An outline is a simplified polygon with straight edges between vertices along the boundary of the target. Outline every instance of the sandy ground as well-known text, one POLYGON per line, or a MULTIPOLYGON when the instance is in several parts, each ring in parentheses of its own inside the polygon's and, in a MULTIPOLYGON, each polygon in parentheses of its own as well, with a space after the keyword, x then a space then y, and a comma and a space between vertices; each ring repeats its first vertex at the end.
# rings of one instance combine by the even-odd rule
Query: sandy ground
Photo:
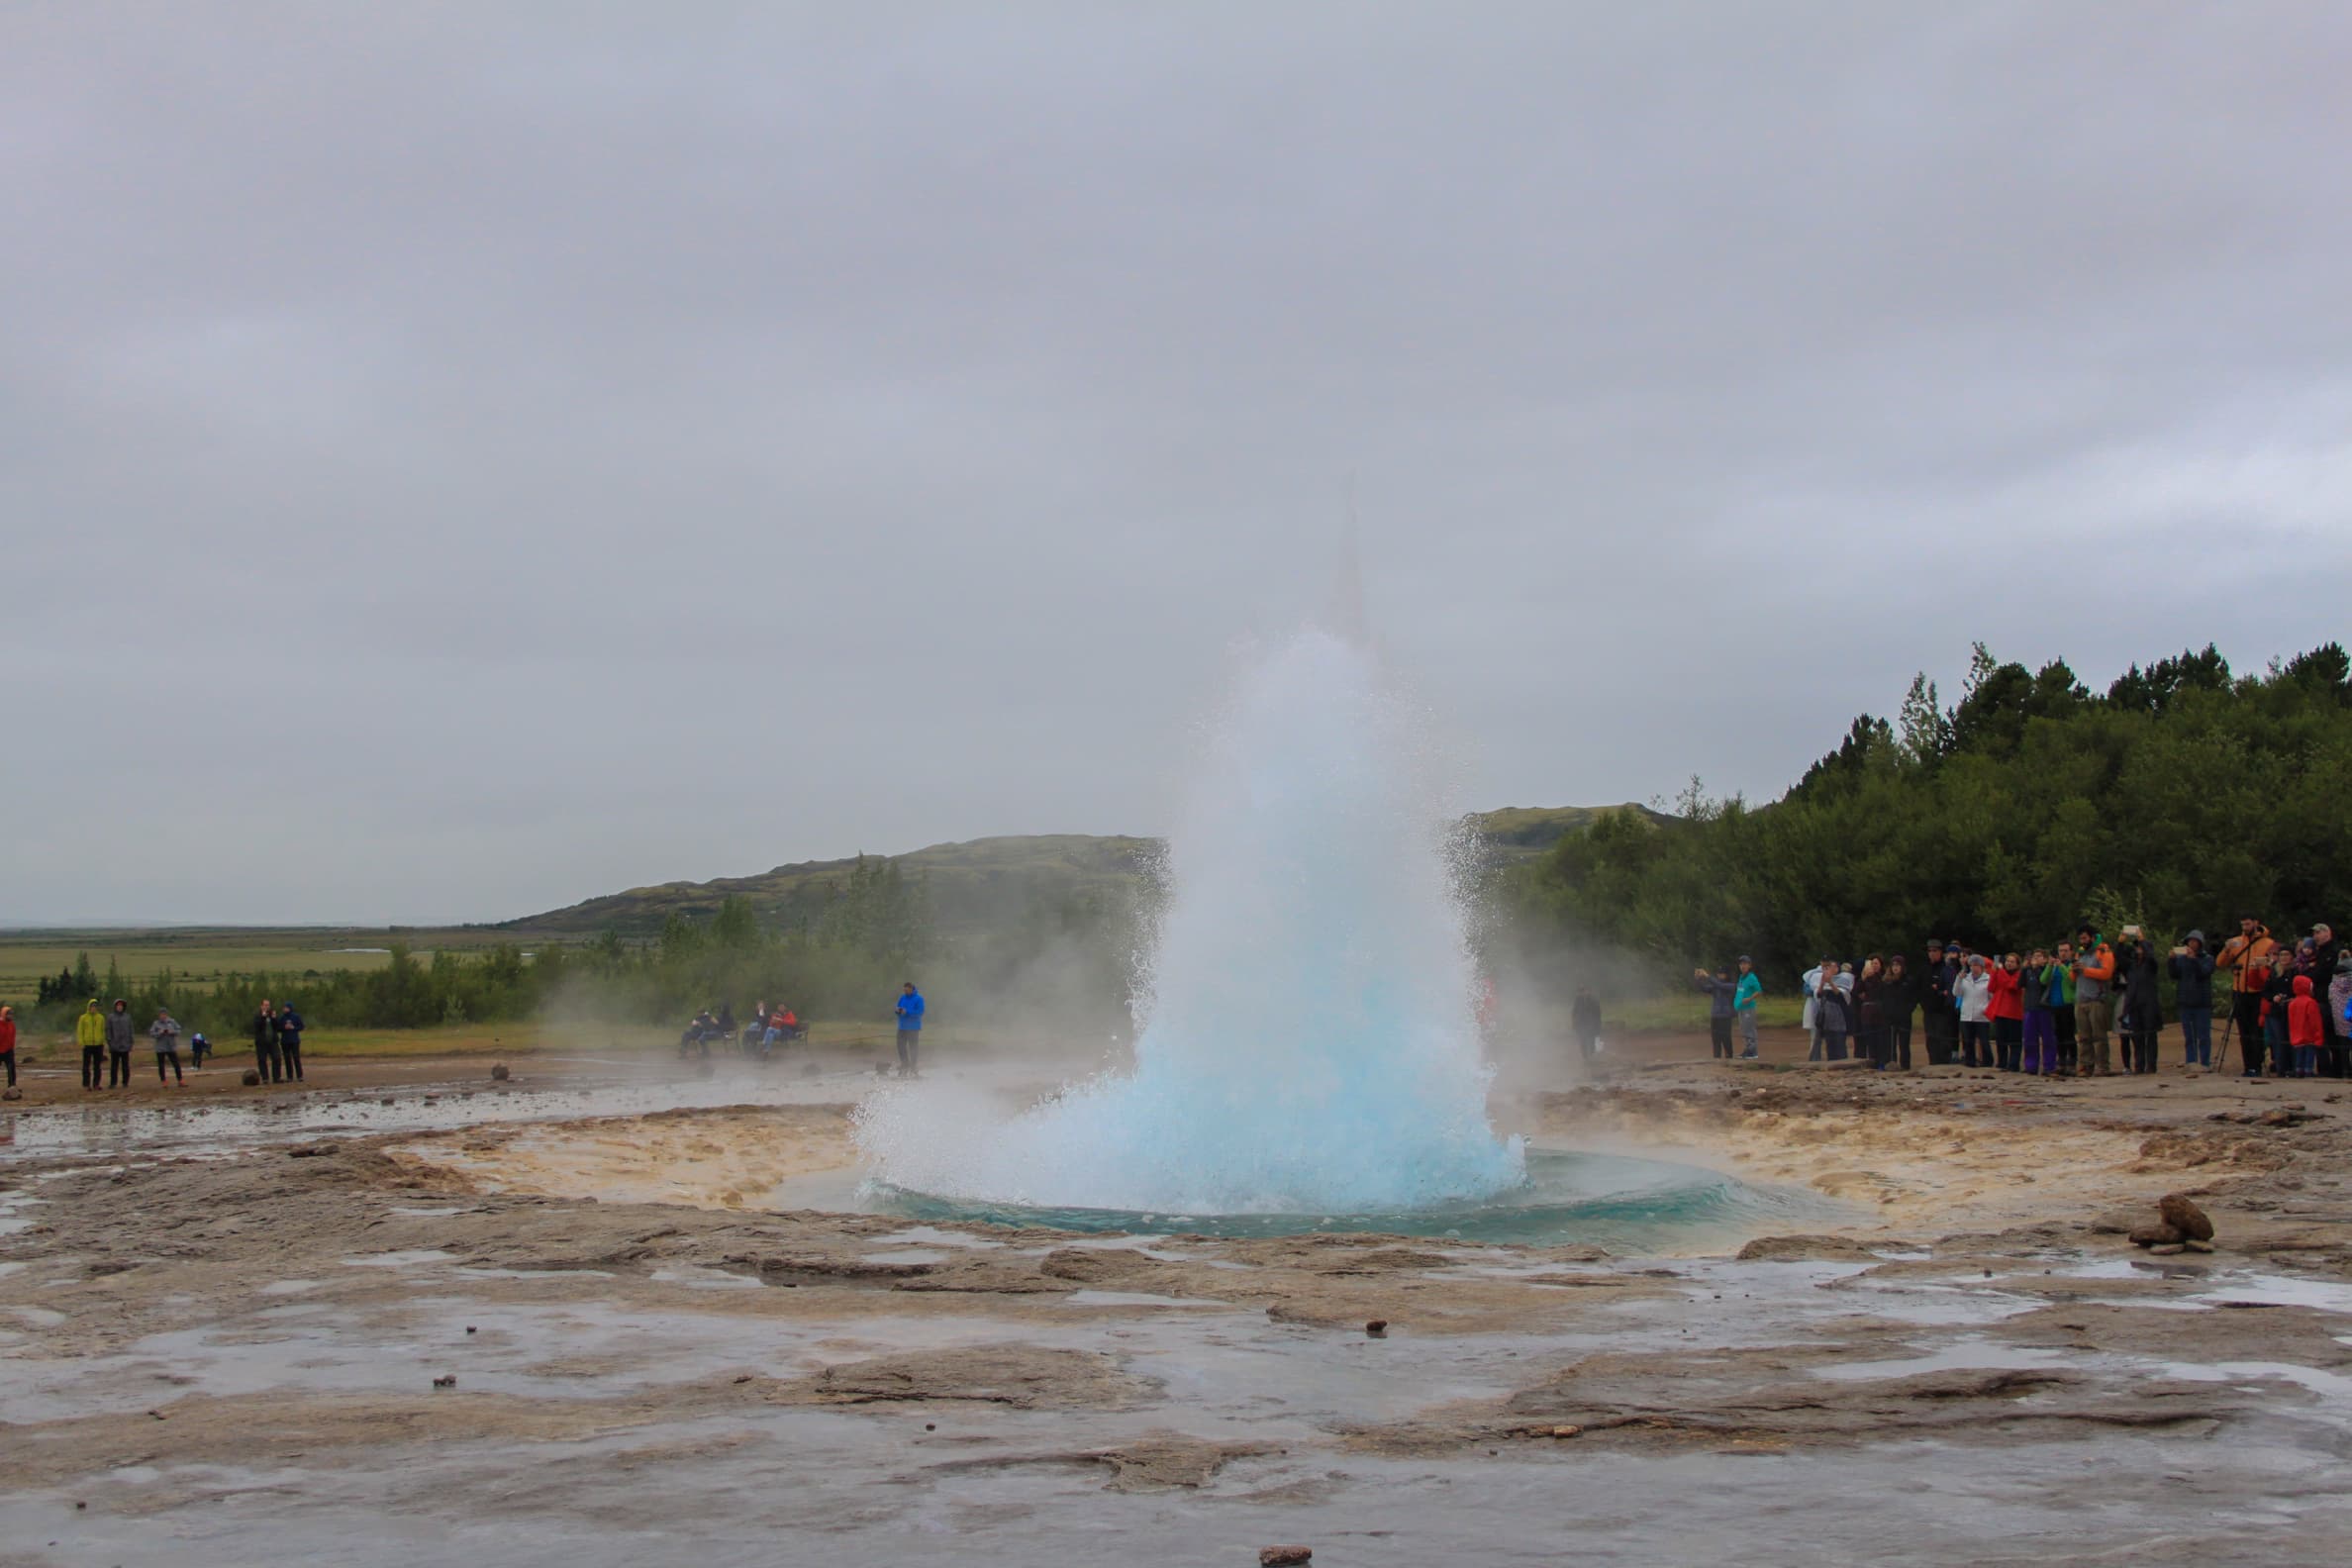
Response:
MULTIPOLYGON (((1264 1544, 1310 1542, 1319 1562, 2330 1562, 2352 1551, 2352 1142, 2337 1090, 2190 1075, 2062 1084, 1952 1071, 1898 1076, 1802 1068, 1709 1064, 1702 1042, 1661 1038, 1619 1057, 1595 1084, 1516 1074, 1497 1119, 1553 1144, 1681 1158, 1833 1198, 1836 1218, 1804 1235, 1744 1237, 1698 1258, 1366 1235, 1220 1241, 931 1226, 841 1209, 774 1210, 777 1196, 852 1175, 846 1114, 869 1075, 855 1058, 778 1072, 525 1060, 495 1093, 479 1060, 318 1082, 301 1098, 245 1090, 252 1105, 42 1105, 0 1124, 0 1562, 1098 1562, 1245 1563, 1264 1544), (2191 1193, 2217 1225, 2214 1252, 2149 1256, 2122 1237, 2165 1192, 2191 1193), (628 1095, 701 1102, 630 1111, 628 1095)), ((1011 1099, 1050 1080, 1013 1069, 997 1079, 1011 1099)))

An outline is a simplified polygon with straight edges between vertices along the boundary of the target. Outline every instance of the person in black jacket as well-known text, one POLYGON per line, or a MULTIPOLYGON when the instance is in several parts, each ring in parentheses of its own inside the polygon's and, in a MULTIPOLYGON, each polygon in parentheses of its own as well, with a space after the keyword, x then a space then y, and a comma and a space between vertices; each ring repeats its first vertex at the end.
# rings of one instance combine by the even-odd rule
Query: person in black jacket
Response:
POLYGON ((1918 1008, 1918 994, 1915 978, 1911 974, 1906 956, 1897 952, 1889 958, 1882 988, 1882 1008, 1885 1015, 1890 1052, 1895 1065, 1904 1071, 1911 1071, 1911 1039, 1914 1016, 1918 1008))
POLYGON ((1602 1023, 1601 1007, 1597 997, 1589 985, 1580 985, 1574 996, 1571 1009, 1572 1032, 1580 1045, 1583 1058, 1589 1062, 1599 1053, 1602 1023))
POLYGON ((2190 1068, 2211 1069, 2212 977, 2216 963, 2206 950, 2203 931, 2191 931, 2182 945, 2173 949, 2165 966, 2176 987, 2176 1008, 2184 1034, 2185 1062, 2190 1068))
POLYGON ((2163 1024, 2159 994, 2159 970, 2155 948, 2137 926, 2125 926, 2115 956, 2116 971, 2120 989, 2126 1070, 2136 1074, 2153 1074, 2157 1069, 2157 1039, 2163 1024))
POLYGON ((1847 1040, 1855 1030, 1856 1010, 1853 999, 1825 973, 1815 992, 1815 1014, 1816 1028, 1822 1038, 1822 1059, 1826 1061, 1845 1061, 1848 1056, 1847 1040))
POLYGON ((2323 1029, 2318 1062, 2319 1076, 2333 1078, 2352 1076, 2352 1063, 2343 1022, 2336 1010, 2325 1003, 2344 946, 2326 923, 2318 923, 2312 930, 2313 959, 2310 973, 2315 993, 2320 999, 2323 1029))
POLYGON ((280 1082, 282 1071, 278 1050, 277 1023, 272 1003, 264 998, 252 1025, 251 1031, 255 1053, 257 1075, 263 1085, 280 1082))
POLYGON ((1959 965, 1946 955, 1945 943, 1931 937, 1926 944, 1926 960, 1920 976, 1920 1003, 1927 1064, 1948 1066, 1954 1059, 1958 1029, 1958 1013, 1954 987, 1959 976, 1959 965))
POLYGON ((1732 1059, 1734 1055, 1732 1029, 1733 1021, 1732 1003, 1738 986, 1728 967, 1720 967, 1711 976, 1703 967, 1694 971, 1694 985, 1710 996, 1710 1023, 1712 1057, 1715 1059, 1732 1059))
POLYGON ((1873 1071, 1884 1071, 1892 1062, 1891 1037, 1888 1023, 1887 969, 1883 955, 1874 953, 1867 956, 1858 975, 1852 998, 1857 1024, 1856 1056, 1869 1061, 1873 1071))

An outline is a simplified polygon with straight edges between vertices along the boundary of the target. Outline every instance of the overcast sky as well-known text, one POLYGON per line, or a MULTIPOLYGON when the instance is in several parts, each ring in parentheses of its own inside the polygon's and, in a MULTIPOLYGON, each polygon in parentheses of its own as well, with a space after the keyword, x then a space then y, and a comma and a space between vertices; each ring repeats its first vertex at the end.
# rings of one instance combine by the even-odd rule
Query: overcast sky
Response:
POLYGON ((2352 9, 2337 4, 1646 5, 115 5, 85 1, 0 10, 0 922, 501 919, 640 883, 1000 833, 1163 831, 1198 714, 1236 645, 1320 596, 1354 474, 1371 613, 1387 649, 1456 737, 1463 805, 1598 803, 1669 793, 1687 776, 1768 798, 1923 666, 1953 695, 1973 637, 2031 664, 2062 653, 2090 680, 2209 637, 2242 668, 2342 634, 2352 581, 2352 9))

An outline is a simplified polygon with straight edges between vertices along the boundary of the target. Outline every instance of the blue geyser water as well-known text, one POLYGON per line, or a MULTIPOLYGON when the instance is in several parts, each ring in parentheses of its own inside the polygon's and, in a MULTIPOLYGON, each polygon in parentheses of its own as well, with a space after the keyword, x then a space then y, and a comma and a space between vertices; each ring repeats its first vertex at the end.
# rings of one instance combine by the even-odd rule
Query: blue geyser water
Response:
POLYGON ((1680 1249, 1766 1229, 1818 1223, 1835 1217, 1835 1207, 1802 1191, 1753 1187, 1715 1171, 1662 1161, 1597 1153, 1529 1151, 1526 1182, 1491 1196, 1389 1211, 1370 1209, 1336 1213, 1226 1214, 1031 1206, 949 1199, 880 1186, 868 1194, 877 1209, 923 1223, 975 1223, 1083 1231, 1254 1237, 1336 1232, 1374 1232, 1446 1237, 1476 1242, 1590 1243, 1620 1254, 1680 1249))
POLYGON ((1003 1123, 948 1090, 903 1089, 878 1095, 860 1112, 859 1136, 880 1186, 944 1199, 1034 1207, 1204 1214, 1393 1213, 1481 1200, 1524 1185, 1523 1150, 1493 1132, 1472 1001, 1473 972, 1440 804, 1425 783, 1418 729, 1361 643, 1317 630, 1282 644, 1244 680, 1211 739, 1189 808, 1170 845, 1171 896, 1160 925, 1133 1068, 1069 1086, 1055 1099, 1003 1123))

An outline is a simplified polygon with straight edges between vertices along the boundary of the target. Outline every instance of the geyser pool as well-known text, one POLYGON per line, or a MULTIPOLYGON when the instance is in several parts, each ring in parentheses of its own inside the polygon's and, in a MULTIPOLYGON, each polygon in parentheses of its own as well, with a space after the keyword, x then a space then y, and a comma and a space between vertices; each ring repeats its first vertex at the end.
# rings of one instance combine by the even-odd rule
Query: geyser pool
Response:
POLYGON ((1683 1249, 1718 1238, 1827 1220, 1835 1208, 1804 1192, 1754 1187, 1715 1171, 1670 1162, 1596 1153, 1532 1151, 1526 1154, 1526 1181, 1489 1197, 1388 1211, 1366 1210, 1340 1214, 1269 1213, 1207 1214, 1022 1205, 951 1199, 880 1185, 869 1186, 866 1200, 878 1210, 925 1223, 976 1223, 1079 1231, 1253 1237, 1331 1232, 1370 1232, 1527 1244, 1591 1243, 1621 1254, 1683 1249))
POLYGON ((1360 640, 1311 630, 1276 647, 1241 683, 1210 741, 1169 853, 1170 894, 1147 969, 1132 1068, 1083 1081, 1006 1123, 948 1091, 909 1087, 876 1094, 860 1112, 858 1134, 878 1186, 947 1201, 1041 1209, 1208 1215, 1395 1215, 1483 1202, 1527 1185, 1523 1149, 1493 1131, 1472 998, 1474 973, 1442 808, 1417 725, 1360 640))

